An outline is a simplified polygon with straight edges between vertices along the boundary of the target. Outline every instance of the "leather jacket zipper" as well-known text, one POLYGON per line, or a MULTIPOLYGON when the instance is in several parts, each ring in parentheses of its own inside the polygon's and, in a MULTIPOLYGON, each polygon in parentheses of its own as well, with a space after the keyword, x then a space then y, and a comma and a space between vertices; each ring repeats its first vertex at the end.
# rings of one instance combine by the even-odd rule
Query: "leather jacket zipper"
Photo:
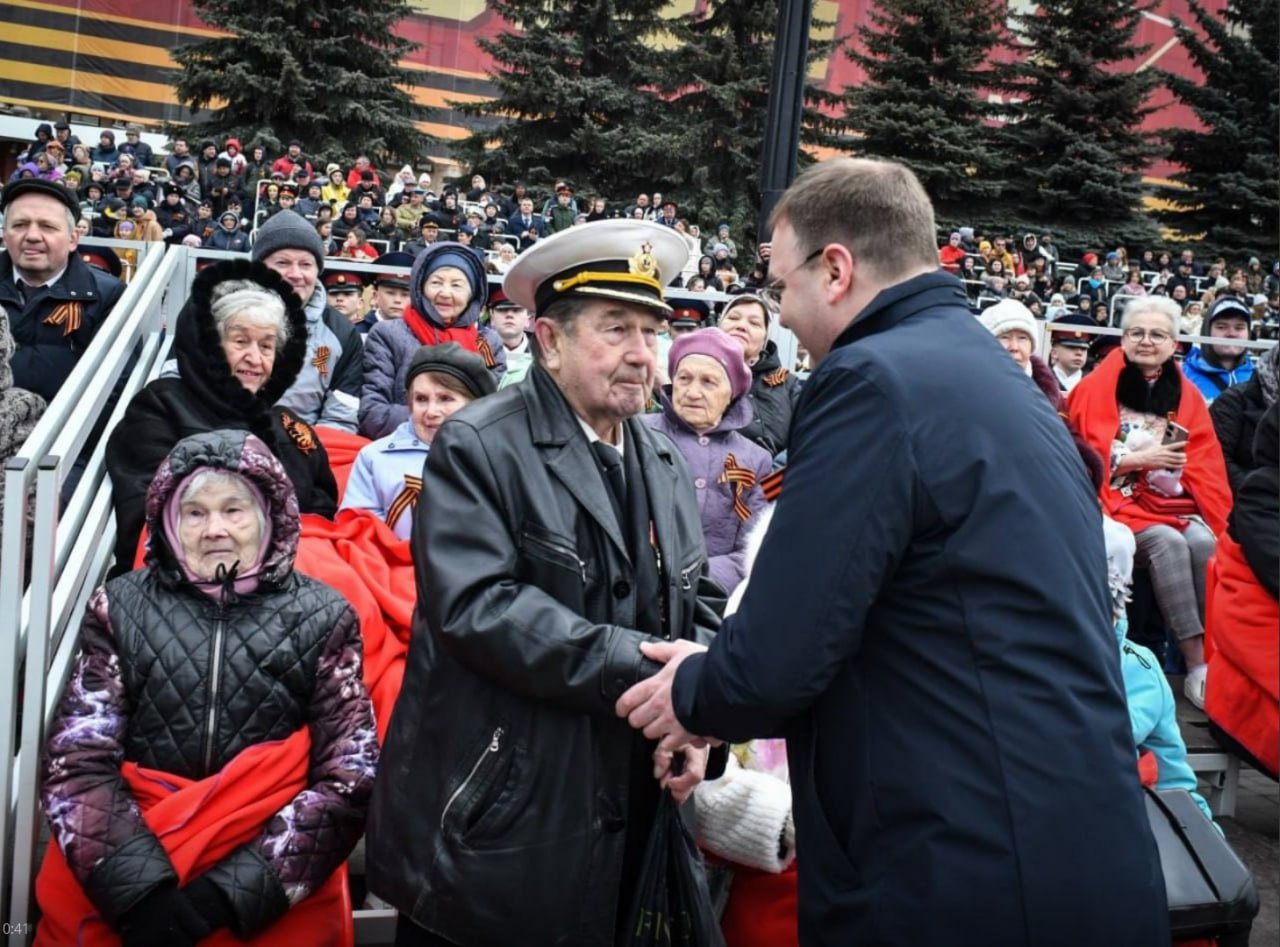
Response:
POLYGON ((440 829, 444 830, 446 817, 451 808, 471 782, 489 755, 499 752, 501 745, 501 740, 505 732, 504 728, 499 726, 494 731, 490 742, 475 762, 467 776, 447 801, 440 818, 440 829))
POLYGON ((225 620, 220 616, 216 621, 211 647, 211 653, 203 760, 203 775, 211 774, 217 728, 219 694, 222 674, 222 657, 225 635, 225 620))
POLYGON ((559 557, 576 562, 583 584, 587 584, 586 564, 585 560, 578 556, 575 550, 557 543, 554 543, 537 536, 526 533, 522 537, 527 544, 538 547, 559 557))

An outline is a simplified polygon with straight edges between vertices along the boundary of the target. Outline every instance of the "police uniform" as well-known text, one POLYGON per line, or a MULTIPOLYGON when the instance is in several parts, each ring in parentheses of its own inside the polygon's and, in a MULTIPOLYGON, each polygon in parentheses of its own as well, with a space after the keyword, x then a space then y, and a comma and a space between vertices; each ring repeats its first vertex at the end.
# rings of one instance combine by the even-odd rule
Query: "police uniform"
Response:
POLYGON ((429 446, 417 437, 411 421, 405 421, 390 434, 374 441, 360 450, 350 474, 341 508, 367 510, 382 519, 396 534, 398 538, 407 540, 411 533, 414 509, 417 503, 422 483, 422 474, 429 446))

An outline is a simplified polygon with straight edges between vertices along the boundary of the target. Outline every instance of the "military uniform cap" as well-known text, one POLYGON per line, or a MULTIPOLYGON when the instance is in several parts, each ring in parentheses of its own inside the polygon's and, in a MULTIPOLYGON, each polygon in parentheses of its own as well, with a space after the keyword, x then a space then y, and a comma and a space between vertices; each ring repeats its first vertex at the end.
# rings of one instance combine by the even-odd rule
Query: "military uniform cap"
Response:
POLYGON ((405 272, 389 273, 379 273, 374 276, 374 285, 405 289, 409 290, 409 269, 413 266, 414 258, 411 254, 400 251, 392 251, 381 254, 373 261, 375 265, 400 267, 404 267, 405 272))
MULTIPOLYGON (((1093 334, 1075 330, 1054 330, 1051 335, 1051 344, 1077 348, 1089 348, 1093 334)), ((1077 313, 1064 315, 1052 321, 1056 323, 1094 327, 1098 324, 1087 316, 1077 313)))
POLYGON ((83 262, 118 279, 122 274, 122 264, 118 255, 110 247, 92 245, 82 241, 77 250, 83 262))
POLYGON ((673 310, 668 318, 671 325, 678 327, 699 328, 710 324, 711 308, 705 300, 686 297, 674 297, 667 300, 673 310))
POLYGON ((556 301, 569 298, 595 298, 613 300, 648 307, 667 317, 672 309, 664 300, 663 287, 678 275, 688 259, 688 248, 683 238, 672 229, 647 220, 599 221, 569 228, 537 242, 518 257, 502 281, 505 295, 524 308, 541 316, 556 301))
POLYGON ((365 285, 359 274, 353 272, 338 270, 332 270, 323 276, 323 283, 327 292, 331 295, 337 293, 359 293, 365 285))

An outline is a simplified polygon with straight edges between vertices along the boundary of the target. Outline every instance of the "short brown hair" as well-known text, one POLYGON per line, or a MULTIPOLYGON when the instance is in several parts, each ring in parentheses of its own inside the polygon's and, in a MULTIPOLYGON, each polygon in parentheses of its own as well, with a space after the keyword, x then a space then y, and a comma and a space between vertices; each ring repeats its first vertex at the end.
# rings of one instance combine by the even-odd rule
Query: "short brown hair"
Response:
POLYGON ((841 243, 876 278, 891 283, 922 266, 938 266, 934 213, 929 198, 911 169, 897 162, 855 158, 837 158, 817 164, 804 171, 781 197, 770 218, 771 229, 784 219, 794 231, 801 257, 829 243, 841 243))

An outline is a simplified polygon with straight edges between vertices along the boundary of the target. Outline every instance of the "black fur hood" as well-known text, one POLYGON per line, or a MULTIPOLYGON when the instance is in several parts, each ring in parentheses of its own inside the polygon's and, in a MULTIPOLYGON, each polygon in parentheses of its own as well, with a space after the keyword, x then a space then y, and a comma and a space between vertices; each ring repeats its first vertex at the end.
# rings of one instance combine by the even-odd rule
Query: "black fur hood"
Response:
POLYGON ((1116 386, 1116 395, 1118 402, 1133 411, 1167 417, 1178 410, 1182 392, 1182 373, 1175 360, 1170 359, 1163 364, 1161 373, 1151 385, 1143 376, 1141 369, 1125 357, 1125 363, 1119 375, 1116 386))

